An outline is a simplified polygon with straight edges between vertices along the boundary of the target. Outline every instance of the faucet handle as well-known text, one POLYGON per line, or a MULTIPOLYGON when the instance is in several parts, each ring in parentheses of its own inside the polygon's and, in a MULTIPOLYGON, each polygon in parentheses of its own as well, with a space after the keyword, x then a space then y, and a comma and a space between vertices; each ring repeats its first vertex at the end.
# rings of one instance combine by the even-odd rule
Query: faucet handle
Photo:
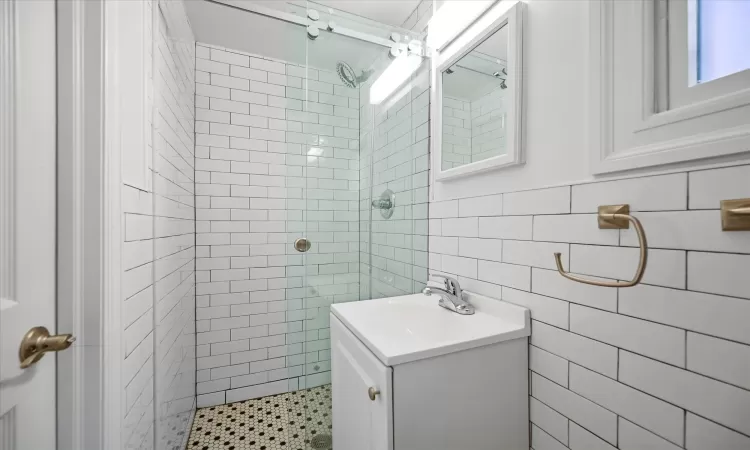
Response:
POLYGON ((459 283, 457 279, 448 276, 437 274, 431 274, 430 276, 433 278, 441 278, 444 280, 444 284, 447 291, 451 293, 460 297, 462 291, 459 283))

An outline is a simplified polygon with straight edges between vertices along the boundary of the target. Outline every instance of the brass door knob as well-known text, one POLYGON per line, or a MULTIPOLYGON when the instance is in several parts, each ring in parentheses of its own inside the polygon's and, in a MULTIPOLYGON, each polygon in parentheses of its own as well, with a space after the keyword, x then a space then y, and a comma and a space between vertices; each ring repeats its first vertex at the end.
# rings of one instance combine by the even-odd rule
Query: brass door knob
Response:
POLYGON ((299 252, 307 252, 311 247, 311 243, 308 239, 304 238, 298 238, 294 243, 294 248, 299 252))
POLYGON ((19 350, 19 355, 20 367, 24 369, 29 367, 37 362, 43 357, 46 352, 57 352, 68 348, 75 341, 75 337, 69 334, 54 335, 50 336, 48 329, 40 326, 30 329, 22 339, 19 350))
POLYGON ((376 395, 377 397, 380 393, 381 392, 374 387, 370 387, 368 390, 368 395, 371 401, 376 401, 376 395))

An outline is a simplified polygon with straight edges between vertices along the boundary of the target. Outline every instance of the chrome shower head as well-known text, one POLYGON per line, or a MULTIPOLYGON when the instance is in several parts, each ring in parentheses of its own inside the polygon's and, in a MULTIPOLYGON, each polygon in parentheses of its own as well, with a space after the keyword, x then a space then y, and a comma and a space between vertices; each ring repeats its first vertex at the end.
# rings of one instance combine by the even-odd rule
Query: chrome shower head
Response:
POLYGON ((360 76, 357 76, 354 70, 350 65, 343 61, 339 61, 336 65, 336 71, 342 81, 347 87, 352 88, 357 88, 360 84, 364 82, 368 79, 372 72, 370 71, 362 72, 360 76))
POLYGON ((357 79, 356 75, 353 69, 346 62, 339 61, 336 65, 336 71, 340 78, 343 83, 347 86, 351 88, 355 88, 358 86, 357 79))

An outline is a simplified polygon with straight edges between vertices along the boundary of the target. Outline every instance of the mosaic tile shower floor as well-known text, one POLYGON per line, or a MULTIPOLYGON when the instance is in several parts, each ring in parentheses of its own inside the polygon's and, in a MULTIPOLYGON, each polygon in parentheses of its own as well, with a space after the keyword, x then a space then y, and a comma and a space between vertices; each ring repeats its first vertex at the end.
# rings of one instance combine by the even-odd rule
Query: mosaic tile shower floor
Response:
POLYGON ((319 387, 207 408, 202 408, 197 410, 186 450, 331 450, 330 444, 314 445, 323 442, 329 443, 332 428, 331 405, 331 384, 319 387))

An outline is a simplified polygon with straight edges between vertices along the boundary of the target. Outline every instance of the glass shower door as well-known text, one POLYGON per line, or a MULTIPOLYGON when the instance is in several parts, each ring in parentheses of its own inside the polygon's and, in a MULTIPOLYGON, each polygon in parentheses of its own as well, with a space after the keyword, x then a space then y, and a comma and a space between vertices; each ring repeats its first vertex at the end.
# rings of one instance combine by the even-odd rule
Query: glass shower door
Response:
POLYGON ((307 233, 312 243, 310 251, 305 255, 306 287, 303 305, 305 314, 304 375, 300 380, 300 388, 306 389, 299 393, 305 421, 304 429, 306 449, 330 449, 332 432, 330 336, 330 305, 337 301, 356 299, 357 290, 350 285, 358 278, 352 271, 356 267, 358 232, 357 197, 357 108, 349 108, 358 102, 357 90, 343 85, 335 71, 337 61, 330 58, 341 46, 345 38, 322 31, 316 40, 306 40, 307 65, 303 85, 305 99, 300 117, 301 129, 299 138, 304 144, 303 150, 306 158, 305 175, 305 212, 307 233))
POLYGON ((304 99, 301 112, 290 114, 294 120, 288 124, 296 130, 287 136, 301 144, 306 163, 304 170, 305 186, 304 193, 306 234, 312 245, 305 254, 304 341, 304 369, 298 393, 304 420, 305 449, 330 449, 332 436, 330 322, 330 306, 335 303, 359 300, 360 296, 360 155, 360 86, 368 81, 370 65, 389 49, 384 47, 326 31, 326 24, 333 19, 341 26, 356 26, 344 17, 331 17, 332 11, 309 2, 308 8, 320 12, 320 30, 308 34, 305 44, 307 62, 302 83, 304 99))
MULTIPOLYGON (((376 108, 369 104, 369 87, 389 64, 391 28, 308 2, 306 14, 311 18, 318 17, 308 29, 305 44, 306 65, 288 70, 287 76, 301 78, 301 89, 287 87, 287 96, 298 96, 302 108, 287 111, 288 157, 304 159, 301 187, 302 220, 297 235, 288 229, 290 236, 308 238, 311 248, 302 254, 302 268, 301 311, 292 312, 302 318, 302 355, 288 355, 291 367, 303 363, 297 391, 291 394, 292 438, 301 439, 305 449, 331 449, 332 443, 330 309, 333 304, 374 298, 370 287, 378 286, 378 297, 389 295, 382 286, 390 284, 397 289, 394 293, 411 293, 426 280, 426 204, 427 198, 426 141, 413 150, 414 142, 426 128, 426 102, 419 111, 424 120, 412 117, 412 101, 416 98, 410 84, 396 102, 376 108), (387 217, 372 208, 372 200, 389 189, 399 198, 387 217), (328 31, 329 24, 377 37, 379 44, 328 31), (378 257, 378 272, 373 272, 373 257, 378 257), (414 234, 420 227, 425 230, 421 237, 414 234), (423 268, 415 268, 414 263, 423 260, 423 268), (375 127, 378 120, 388 122, 383 126, 375 127), (414 253, 417 248, 424 251, 421 256, 414 253), (413 124, 425 124, 417 131, 413 124), (418 165, 425 170, 414 171, 418 165)), ((408 39, 410 32, 400 31, 396 39, 408 39)))
MULTIPOLYGON (((429 63, 424 63, 416 74, 381 104, 371 105, 368 97, 370 85, 362 88, 361 129, 361 195, 362 239, 367 242, 360 253, 361 273, 361 300, 405 295, 420 292, 427 282, 427 236, 429 109, 429 63)), ((391 60, 383 54, 374 64, 374 79, 389 67, 391 60)))

